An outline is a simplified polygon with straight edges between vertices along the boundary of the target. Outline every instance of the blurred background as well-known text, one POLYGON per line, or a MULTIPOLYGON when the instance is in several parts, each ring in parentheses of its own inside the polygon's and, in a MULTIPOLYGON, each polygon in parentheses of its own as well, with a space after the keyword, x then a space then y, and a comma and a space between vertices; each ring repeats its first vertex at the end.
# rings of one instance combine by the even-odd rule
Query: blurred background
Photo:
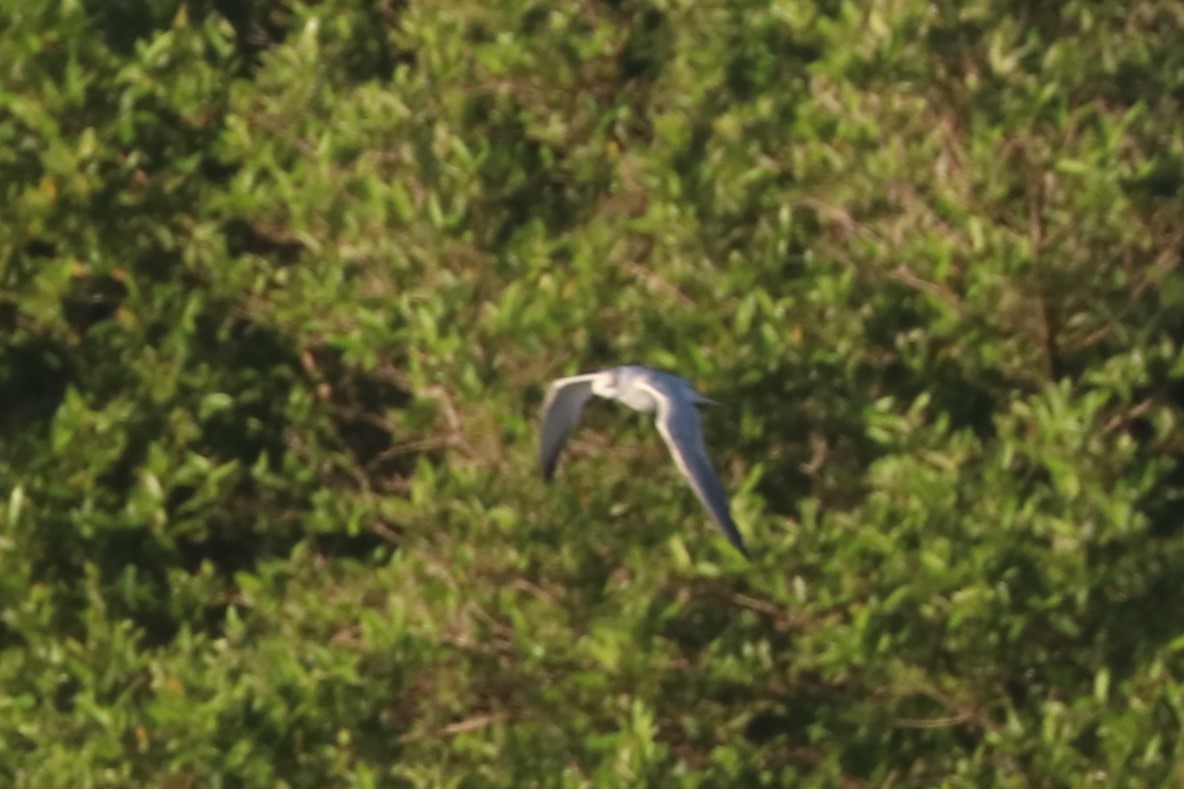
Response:
POLYGON ((1154 786, 1179 783, 1184 705, 1183 511, 1184 241, 1184 3, 792 0, 363 1, 0 0, 0 781, 9 786, 1154 786), (593 402, 550 488, 537 474, 538 408, 551 378, 629 361, 677 372, 722 405, 704 410, 706 438, 755 561, 746 564, 705 517, 646 416, 593 402))

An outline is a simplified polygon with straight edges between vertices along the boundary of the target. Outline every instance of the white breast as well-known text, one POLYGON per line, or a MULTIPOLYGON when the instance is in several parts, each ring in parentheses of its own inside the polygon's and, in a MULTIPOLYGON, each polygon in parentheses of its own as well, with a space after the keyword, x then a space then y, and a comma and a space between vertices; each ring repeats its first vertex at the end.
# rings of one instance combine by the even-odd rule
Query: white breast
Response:
POLYGON ((626 386, 618 390, 616 399, 623 404, 634 410, 647 413, 654 412, 657 408, 656 400, 646 389, 636 386, 626 386))

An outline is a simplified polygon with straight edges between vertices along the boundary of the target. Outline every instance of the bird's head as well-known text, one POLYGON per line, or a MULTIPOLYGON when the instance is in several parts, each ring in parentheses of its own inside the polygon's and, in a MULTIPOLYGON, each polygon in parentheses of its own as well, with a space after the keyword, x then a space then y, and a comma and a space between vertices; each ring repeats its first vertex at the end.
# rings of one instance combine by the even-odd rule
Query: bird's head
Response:
POLYGON ((592 391, 594 395, 603 398, 614 399, 617 397, 619 389, 619 368, 611 368, 606 370, 600 375, 592 381, 592 391))

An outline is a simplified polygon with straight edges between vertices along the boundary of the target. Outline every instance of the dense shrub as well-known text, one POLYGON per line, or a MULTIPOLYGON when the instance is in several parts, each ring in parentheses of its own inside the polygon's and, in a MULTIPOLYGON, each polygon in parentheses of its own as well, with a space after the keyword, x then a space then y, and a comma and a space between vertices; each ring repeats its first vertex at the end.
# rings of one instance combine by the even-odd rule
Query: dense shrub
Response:
POLYGON ((396 785, 1160 785, 1180 780, 1184 658, 1181 419, 1184 402, 1184 280, 1179 275, 1184 147, 1184 2, 964 2, 582 2, 420 3, 293 0, 9 3, 0 14, 0 521, 0 782, 17 786, 396 785), (544 487, 536 470, 537 409, 549 378, 629 360, 678 371, 724 405, 704 412, 709 442, 756 560, 746 564, 710 526, 647 420, 608 404, 592 406, 555 485, 544 487))

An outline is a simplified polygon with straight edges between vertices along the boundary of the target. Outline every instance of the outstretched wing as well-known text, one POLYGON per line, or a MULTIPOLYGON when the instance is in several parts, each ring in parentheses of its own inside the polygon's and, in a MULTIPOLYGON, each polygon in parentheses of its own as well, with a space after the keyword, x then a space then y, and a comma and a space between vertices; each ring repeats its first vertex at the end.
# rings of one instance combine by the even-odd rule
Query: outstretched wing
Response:
POLYGON ((560 454, 570 434, 574 429, 586 403, 592 396, 592 383, 601 373, 592 373, 557 379, 550 385, 543 407, 543 423, 540 442, 540 470, 545 481, 551 480, 560 454))
POLYGON ((730 513, 727 494, 709 458, 702 438, 701 423, 697 409, 690 399, 662 382, 639 384, 653 395, 657 403, 657 427, 666 443, 677 466, 702 504, 730 541, 746 558, 751 558, 730 513))

